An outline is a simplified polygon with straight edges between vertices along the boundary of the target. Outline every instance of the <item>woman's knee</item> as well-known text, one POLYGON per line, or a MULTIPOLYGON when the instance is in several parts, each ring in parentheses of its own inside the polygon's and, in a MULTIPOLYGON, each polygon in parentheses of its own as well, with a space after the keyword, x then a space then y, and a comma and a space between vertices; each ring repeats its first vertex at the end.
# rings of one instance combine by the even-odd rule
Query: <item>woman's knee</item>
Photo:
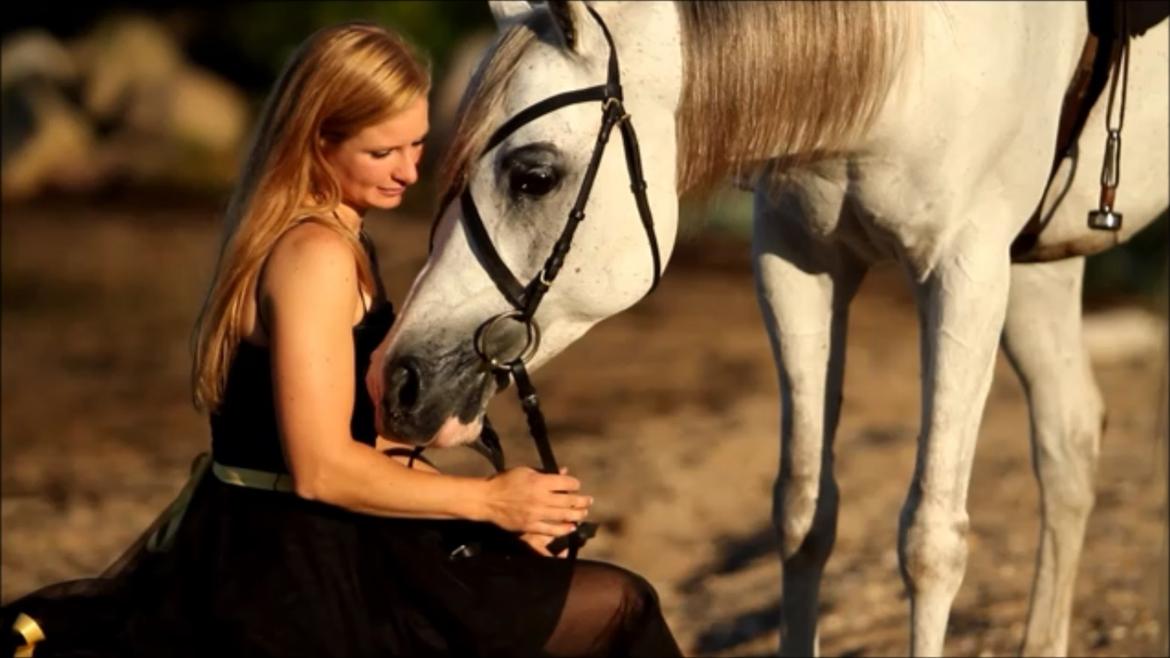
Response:
POLYGON ((678 649, 665 623, 655 588, 644 578, 626 569, 599 562, 579 562, 574 567, 573 584, 563 613, 565 617, 547 650, 554 655, 629 655, 634 656, 679 655, 678 649))
POLYGON ((606 564, 597 564, 596 569, 600 572, 599 577, 607 594, 606 599, 611 602, 612 607, 624 618, 631 621, 642 618, 648 614, 657 614, 659 605, 658 595, 652 584, 640 575, 620 567, 606 564))

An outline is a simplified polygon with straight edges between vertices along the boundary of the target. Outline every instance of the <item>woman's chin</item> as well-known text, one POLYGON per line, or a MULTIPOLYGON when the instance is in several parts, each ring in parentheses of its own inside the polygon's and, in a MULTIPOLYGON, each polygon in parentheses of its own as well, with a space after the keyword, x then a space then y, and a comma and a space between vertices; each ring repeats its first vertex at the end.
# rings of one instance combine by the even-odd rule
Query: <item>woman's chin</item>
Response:
POLYGON ((463 423, 456 417, 450 417, 445 421, 436 434, 429 446, 435 448, 447 448, 465 445, 472 443, 478 438, 482 430, 482 420, 477 420, 470 424, 463 423))
POLYGON ((404 198, 403 194, 390 195, 376 192, 368 200, 369 206, 375 208, 382 210, 390 210, 400 206, 404 198))

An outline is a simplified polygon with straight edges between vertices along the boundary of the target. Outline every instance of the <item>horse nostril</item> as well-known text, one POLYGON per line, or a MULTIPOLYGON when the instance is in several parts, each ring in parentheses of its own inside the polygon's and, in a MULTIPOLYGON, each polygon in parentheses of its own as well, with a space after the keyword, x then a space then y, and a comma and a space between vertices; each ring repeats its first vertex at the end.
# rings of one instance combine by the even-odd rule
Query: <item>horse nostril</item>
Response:
POLYGON ((390 376, 390 391, 401 410, 409 410, 414 408, 418 401, 420 393, 420 379, 418 366, 411 359, 404 359, 393 366, 390 376))

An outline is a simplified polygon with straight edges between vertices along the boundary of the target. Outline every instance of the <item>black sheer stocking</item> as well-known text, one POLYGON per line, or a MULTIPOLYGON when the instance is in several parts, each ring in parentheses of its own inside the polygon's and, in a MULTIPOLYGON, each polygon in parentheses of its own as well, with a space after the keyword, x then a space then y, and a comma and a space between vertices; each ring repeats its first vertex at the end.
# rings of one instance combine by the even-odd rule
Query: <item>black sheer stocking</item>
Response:
POLYGON ((562 613, 552 634, 545 644, 544 650, 551 656, 678 656, 682 655, 666 624, 652 586, 641 577, 623 569, 607 564, 581 561, 575 565, 570 587, 562 613))

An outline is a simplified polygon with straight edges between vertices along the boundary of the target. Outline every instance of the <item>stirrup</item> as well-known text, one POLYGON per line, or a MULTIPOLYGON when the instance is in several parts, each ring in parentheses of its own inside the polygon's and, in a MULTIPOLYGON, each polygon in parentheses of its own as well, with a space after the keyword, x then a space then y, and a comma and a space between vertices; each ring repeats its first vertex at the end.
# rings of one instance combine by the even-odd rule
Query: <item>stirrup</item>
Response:
POLYGON ((1120 128, 1109 129, 1102 170, 1099 208, 1090 212, 1088 216, 1089 227, 1095 230, 1116 231, 1121 230, 1123 215, 1113 210, 1119 178, 1121 140, 1120 135, 1120 128))
POLYGON ((1122 27, 1121 34, 1114 38, 1119 39, 1113 58, 1112 76, 1105 116, 1107 138, 1100 182, 1101 186, 1098 209, 1091 211, 1087 217, 1088 226, 1094 230, 1117 232, 1121 230, 1123 217, 1121 213, 1115 211, 1115 199, 1120 177, 1121 130, 1124 123, 1128 82, 1129 56, 1128 14, 1125 3, 1119 3, 1120 18, 1122 27), (1116 126, 1113 121, 1115 97, 1119 84, 1121 88, 1121 97, 1116 126))

